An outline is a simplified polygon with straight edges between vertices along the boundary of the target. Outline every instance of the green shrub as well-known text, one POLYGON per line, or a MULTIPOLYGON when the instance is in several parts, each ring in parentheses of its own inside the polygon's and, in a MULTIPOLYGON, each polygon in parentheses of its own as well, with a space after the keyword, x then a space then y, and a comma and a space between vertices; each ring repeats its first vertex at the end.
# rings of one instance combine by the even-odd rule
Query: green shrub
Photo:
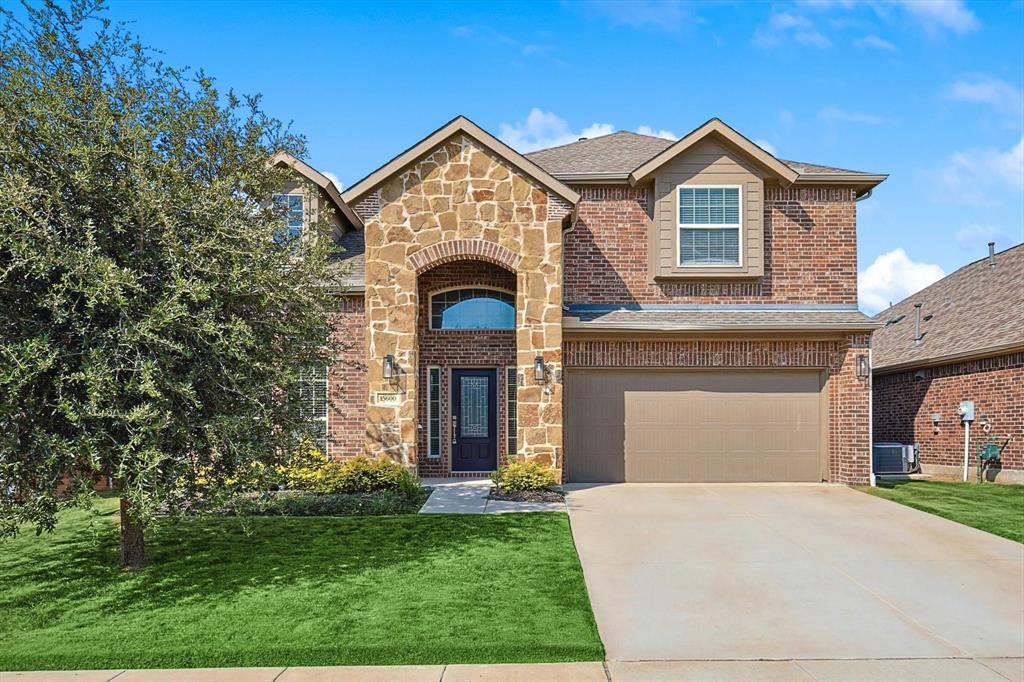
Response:
POLYGON ((504 492, 515 492, 531 490, 544 490, 556 482, 554 470, 536 460, 524 461, 515 460, 507 463, 494 472, 491 477, 498 489, 504 492))
POLYGON ((372 459, 363 455, 343 462, 330 461, 317 450, 304 451, 288 466, 286 474, 289 488, 327 494, 348 493, 366 493, 384 490, 397 490, 409 497, 420 490, 420 479, 399 464, 386 457, 372 459))

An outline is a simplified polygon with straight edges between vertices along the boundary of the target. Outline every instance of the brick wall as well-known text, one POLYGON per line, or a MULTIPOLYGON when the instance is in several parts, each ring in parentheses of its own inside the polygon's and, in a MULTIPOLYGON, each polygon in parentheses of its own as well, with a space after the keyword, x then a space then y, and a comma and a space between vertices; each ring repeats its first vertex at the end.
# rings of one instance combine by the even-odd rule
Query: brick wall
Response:
POLYGON ((328 456, 337 459, 350 458, 362 453, 365 441, 365 419, 368 396, 365 360, 365 321, 363 296, 344 296, 340 299, 338 312, 335 318, 335 328, 333 339, 341 345, 341 351, 329 372, 328 441, 328 456))
POLYGON ((971 458, 972 478, 978 444, 996 435, 1001 441, 1009 434, 1012 438, 1002 454, 1002 468, 1024 470, 1024 351, 996 357, 923 369, 923 378, 915 379, 916 370, 875 376, 873 413, 875 442, 919 443, 921 462, 926 465, 962 466, 963 457, 964 429, 955 411, 962 400, 974 400, 976 407, 976 420, 972 426, 971 458), (991 424, 991 432, 986 435, 981 427, 985 416, 991 424), (932 413, 941 415, 937 431, 932 422, 932 413))
POLYGON ((868 382, 856 378, 856 356, 868 353, 868 335, 852 334, 840 340, 746 340, 734 339, 712 340, 565 340, 563 355, 565 367, 773 368, 820 368, 828 371, 829 435, 829 480, 833 482, 859 484, 868 483, 870 468, 869 425, 870 413, 868 382))
POLYGON ((434 330, 430 328, 429 298, 431 293, 455 287, 489 286, 516 292, 516 278, 514 274, 498 266, 478 261, 459 261, 441 265, 421 274, 418 279, 418 296, 417 337, 419 354, 417 411, 420 428, 418 432, 417 465, 420 476, 450 476, 450 369, 462 367, 497 367, 498 429, 498 458, 505 454, 507 416, 506 412, 505 367, 516 365, 515 331, 434 330), (440 398, 442 435, 440 458, 428 457, 427 369, 432 366, 441 367, 441 393, 440 398))
POLYGON ((683 280, 651 282, 648 270, 648 203, 651 199, 647 187, 599 186, 574 186, 581 196, 575 228, 565 234, 564 257, 564 299, 568 304, 745 303, 807 303, 856 304, 856 211, 853 190, 821 187, 766 188, 764 250, 765 276, 745 281, 712 280, 698 281, 683 280))

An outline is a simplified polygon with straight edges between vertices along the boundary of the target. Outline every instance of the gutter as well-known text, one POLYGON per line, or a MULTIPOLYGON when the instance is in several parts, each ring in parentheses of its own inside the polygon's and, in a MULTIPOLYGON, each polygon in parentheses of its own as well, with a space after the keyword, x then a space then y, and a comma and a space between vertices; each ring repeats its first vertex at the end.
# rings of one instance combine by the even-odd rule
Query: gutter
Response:
POLYGON ((874 368, 874 373, 882 375, 896 373, 913 369, 932 367, 988 358, 1012 353, 1024 351, 1024 342, 1016 341, 1008 343, 976 350, 964 351, 930 358, 914 359, 899 363, 874 368))

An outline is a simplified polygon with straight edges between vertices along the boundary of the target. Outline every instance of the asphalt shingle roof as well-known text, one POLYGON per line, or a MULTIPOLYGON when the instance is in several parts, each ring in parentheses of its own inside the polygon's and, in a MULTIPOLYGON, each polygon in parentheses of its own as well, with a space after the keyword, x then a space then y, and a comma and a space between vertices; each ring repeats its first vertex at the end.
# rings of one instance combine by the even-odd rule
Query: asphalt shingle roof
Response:
POLYGON ((878 325, 870 317, 856 310, 787 310, 767 305, 757 310, 724 310, 708 309, 686 310, 645 310, 619 309, 603 311, 565 311, 563 318, 563 326, 568 329, 662 331, 709 330, 769 330, 782 328, 801 330, 858 329, 869 330, 878 325))
POLYGON ((883 322, 904 316, 901 320, 878 329, 872 337, 873 363, 876 369, 932 364, 943 358, 983 353, 1016 345, 1024 346, 1024 243, 996 254, 994 266, 990 266, 987 258, 971 263, 877 315, 874 319, 883 322), (914 342, 914 303, 922 303, 922 340, 914 342))
POLYGON ((362 289, 365 281, 365 256, 364 229, 354 229, 347 232, 339 238, 337 243, 343 250, 334 257, 331 267, 338 279, 331 283, 344 288, 353 288, 362 289))
MULTIPOLYGON (((625 131, 619 131, 607 135, 586 139, 560 146, 531 152, 523 155, 556 177, 561 175, 589 173, 610 174, 628 174, 673 144, 672 140, 625 131)), ((779 159, 800 174, 832 174, 841 175, 858 174, 871 175, 866 173, 816 164, 779 159)))

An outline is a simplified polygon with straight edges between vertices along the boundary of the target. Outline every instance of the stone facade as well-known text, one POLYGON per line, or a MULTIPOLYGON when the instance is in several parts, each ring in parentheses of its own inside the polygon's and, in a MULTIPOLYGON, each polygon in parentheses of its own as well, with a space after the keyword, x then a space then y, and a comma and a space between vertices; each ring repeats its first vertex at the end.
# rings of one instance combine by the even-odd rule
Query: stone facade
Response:
POLYGON ((870 446, 867 425, 871 409, 869 383, 856 377, 856 357, 868 353, 868 334, 851 334, 839 339, 801 340, 694 339, 690 340, 588 340, 566 339, 564 347, 565 368, 584 367, 704 369, 709 368, 801 368, 819 368, 828 375, 826 398, 829 404, 828 444, 829 481, 853 484, 866 484, 870 476, 870 446))
POLYGON ((648 187, 602 186, 573 187, 580 193, 579 219, 565 238, 565 302, 571 304, 769 303, 812 304, 857 304, 856 214, 854 190, 820 187, 766 188, 764 207, 764 276, 751 280, 654 280, 649 271, 648 256, 650 193, 648 187))
POLYGON ((874 408, 873 421, 875 442, 918 443, 922 467, 948 468, 952 472, 958 471, 963 462, 964 428, 955 410, 963 400, 975 400, 977 418, 972 428, 971 449, 971 475, 973 479, 978 444, 995 437, 1001 442, 1009 435, 1011 439, 1002 453, 1002 470, 1024 470, 1024 351, 1005 355, 933 367, 876 375, 874 379, 874 408), (933 413, 941 417, 937 426, 932 421, 933 413), (991 430, 986 435, 982 425, 987 421, 991 430))
POLYGON ((457 261, 480 261, 506 268, 515 278, 516 304, 515 363, 524 379, 517 392, 520 414, 518 456, 539 460, 560 470, 562 452, 561 385, 554 380, 561 373, 561 329, 562 202, 553 203, 545 189, 466 135, 458 134, 443 143, 414 164, 386 180, 353 207, 365 222, 365 258, 366 354, 368 387, 365 450, 369 455, 387 455, 411 467, 424 462, 419 455, 419 385, 424 369, 419 329, 420 297, 419 279, 435 267, 457 261), (386 355, 393 355, 401 372, 395 381, 384 380, 381 366, 386 355), (547 380, 538 384, 532 379, 534 357, 542 356, 548 368, 547 380), (397 394, 397 405, 380 404, 378 394, 397 394), (558 210, 549 216, 549 204, 558 210))

